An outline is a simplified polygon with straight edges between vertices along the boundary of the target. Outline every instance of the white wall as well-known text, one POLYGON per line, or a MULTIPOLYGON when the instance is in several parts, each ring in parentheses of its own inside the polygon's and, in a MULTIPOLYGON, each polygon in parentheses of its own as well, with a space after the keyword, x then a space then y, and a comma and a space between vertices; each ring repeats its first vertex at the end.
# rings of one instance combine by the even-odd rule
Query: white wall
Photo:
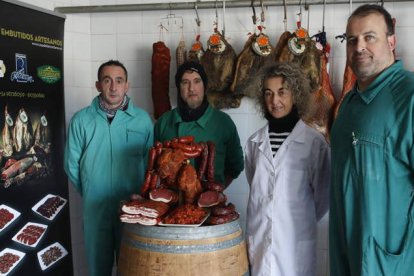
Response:
MULTIPOLYGON (((175 50, 182 33, 184 36, 188 48, 193 41, 196 31, 195 10, 171 11, 175 16, 183 18, 184 25, 183 34, 180 29, 181 19, 167 21, 162 19, 169 15, 168 11, 131 12, 82 14, 68 14, 65 27, 65 105, 67 122, 71 118, 74 112, 89 104, 92 98, 97 95, 94 85, 98 65, 109 59, 119 59, 125 64, 129 72, 131 87, 129 94, 135 103, 152 114, 151 85, 151 66, 152 44, 162 38, 170 48, 172 57, 170 84, 170 95, 173 106, 175 105, 176 91, 173 81, 175 70, 175 50), (160 21, 166 26, 170 32, 160 35, 160 21)), ((349 14, 349 5, 327 5, 325 17, 325 30, 331 43, 330 76, 335 93, 339 95, 342 85, 342 78, 345 61, 345 45, 333 38, 345 31, 346 18, 349 14)), ((397 38, 397 58, 402 58, 407 69, 414 70, 414 51, 411 47, 410 35, 414 30, 414 4, 407 2, 388 2, 384 5, 397 20, 396 30, 397 38)), ((251 17, 252 13, 251 8, 227 8, 225 21, 226 37, 238 54, 247 39, 247 34, 253 30, 251 17)), ((81 214, 81 199, 69 185, 72 231, 72 240, 75 275, 88 275, 83 245, 81 214)), ((241 108, 226 110, 236 123, 243 146, 250 135, 265 123, 258 115, 251 99, 243 99, 241 108)), ((28 3, 51 10, 60 6, 121 4, 158 3, 181 2, 166 0, 147 1, 133 0, 92 0, 88 1, 54 0, 23 0, 28 3)), ((243 228, 245 224, 245 212, 248 195, 248 186, 243 172, 226 191, 229 201, 235 203, 240 213, 243 228)), ((265 33, 269 35, 274 46, 280 34, 284 31, 283 16, 283 7, 269 7, 266 11, 265 33)), ((318 226, 318 275, 328 275, 327 232, 327 215, 318 226)), ((201 22, 201 40, 205 46, 209 36, 213 31, 213 23, 215 19, 215 11, 198 9, 201 22)), ((322 29, 323 6, 310 6, 309 31, 312 36, 322 29)), ((287 14, 288 18, 287 26, 289 31, 293 31, 296 27, 298 8, 289 6, 287 14)), ((302 8, 302 24, 306 29, 308 19, 307 12, 302 8)), ((219 29, 223 28, 222 10, 219 10, 219 29)), ((258 15, 260 11, 258 7, 256 11, 258 15)))

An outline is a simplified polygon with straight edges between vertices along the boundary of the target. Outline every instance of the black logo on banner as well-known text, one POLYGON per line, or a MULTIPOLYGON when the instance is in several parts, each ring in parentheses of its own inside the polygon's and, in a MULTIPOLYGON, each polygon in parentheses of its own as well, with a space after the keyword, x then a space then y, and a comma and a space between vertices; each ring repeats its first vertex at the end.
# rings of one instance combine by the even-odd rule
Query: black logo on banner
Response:
POLYGON ((30 83, 34 82, 33 77, 27 74, 27 59, 25 54, 21 54, 17 53, 16 52, 15 57, 16 71, 12 72, 11 77, 11 81, 13 81, 25 83, 30 83))

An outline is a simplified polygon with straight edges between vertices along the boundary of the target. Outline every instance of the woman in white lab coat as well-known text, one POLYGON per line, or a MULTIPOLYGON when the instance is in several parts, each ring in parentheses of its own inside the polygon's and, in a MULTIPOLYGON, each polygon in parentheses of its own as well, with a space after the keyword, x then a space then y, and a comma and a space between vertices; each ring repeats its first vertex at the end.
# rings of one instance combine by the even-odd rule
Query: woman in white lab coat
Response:
POLYGON ((310 92, 310 84, 299 68, 294 65, 285 63, 278 63, 264 71, 261 84, 261 89, 258 95, 258 102, 263 115, 267 119, 268 124, 256 132, 248 139, 245 150, 245 171, 250 188, 249 200, 247 210, 247 223, 246 236, 247 240, 251 275, 256 276, 260 275, 269 276, 293 276, 297 275, 310 276, 315 275, 316 265, 316 223, 327 212, 329 204, 328 199, 330 177, 330 151, 329 146, 322 134, 304 123, 303 119, 307 114, 310 92))

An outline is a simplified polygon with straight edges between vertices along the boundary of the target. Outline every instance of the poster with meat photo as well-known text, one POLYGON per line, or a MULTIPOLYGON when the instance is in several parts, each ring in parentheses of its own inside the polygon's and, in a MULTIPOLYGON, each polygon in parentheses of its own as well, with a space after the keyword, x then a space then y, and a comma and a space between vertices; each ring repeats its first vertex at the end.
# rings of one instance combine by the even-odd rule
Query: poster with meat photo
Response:
POLYGON ((0 252, 10 253, 12 249, 25 255, 19 259, 19 264, 6 266, 1 273, 17 275, 72 275, 72 265, 67 178, 63 170, 63 156, 65 136, 65 124, 63 78, 63 43, 65 18, 60 15, 25 4, 17 4, 8 0, 0 0, 0 168, 0 252), (57 242, 67 254, 46 268, 43 262, 39 261, 37 253, 49 245, 57 242))

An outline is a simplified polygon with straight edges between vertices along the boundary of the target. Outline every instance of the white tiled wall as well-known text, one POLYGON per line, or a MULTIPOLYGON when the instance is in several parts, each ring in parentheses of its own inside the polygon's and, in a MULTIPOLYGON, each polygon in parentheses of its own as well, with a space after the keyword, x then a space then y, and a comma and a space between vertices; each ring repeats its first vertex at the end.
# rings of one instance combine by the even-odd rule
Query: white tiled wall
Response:
MULTIPOLYGON (((193 41, 197 30, 195 21, 196 15, 194 10, 171 11, 178 18, 174 20, 165 20, 170 11, 127 12, 114 13, 68 14, 65 26, 65 104, 67 121, 71 118, 74 112, 89 104, 92 98, 97 94, 94 85, 98 65, 109 59, 119 59, 124 63, 129 71, 131 86, 129 94, 135 103, 152 114, 151 85, 151 66, 152 44, 162 38, 171 50, 172 61, 170 83, 170 96, 172 104, 176 104, 176 90, 172 80, 175 73, 174 58, 175 49, 182 34, 188 47, 193 41), (161 22, 170 30, 161 34, 159 26, 161 22), (181 17, 184 23, 181 30, 181 17)), ((344 4, 326 6, 324 26, 332 48, 330 63, 330 79, 337 96, 342 89, 342 79, 345 61, 345 45, 334 38, 345 31, 346 20, 349 13, 349 6, 344 4)), ((407 69, 414 70, 414 50, 412 49, 411 36, 414 30, 414 6, 412 2, 391 2, 385 2, 385 6, 397 20, 397 58, 403 59, 407 69)), ((247 38, 247 34, 253 30, 251 18, 252 13, 251 8, 226 8, 225 21, 219 9, 219 29, 223 29, 224 21, 226 37, 237 53, 240 52, 247 38)), ((74 273, 77 276, 87 275, 87 266, 84 253, 81 218, 82 200, 70 185, 70 196, 74 273)), ((241 107, 227 111, 236 123, 243 146, 250 135, 265 123, 257 114, 253 101, 249 99, 243 99, 241 107)), ((100 5, 181 2, 178 0, 159 0, 153 1, 131 0, 25 0, 23 2, 51 10, 59 6, 100 5)), ((243 172, 226 191, 230 201, 236 204, 241 215, 241 220, 244 228, 248 193, 248 186, 243 172)), ((328 275, 328 242, 327 227, 328 219, 326 215, 318 226, 318 276, 328 275)), ((279 36, 284 30, 282 7, 270 7, 265 10, 266 14, 265 31, 270 37, 272 44, 275 45, 279 36)), ((310 5, 309 13, 302 8, 302 25, 309 29, 310 35, 322 30, 323 6, 310 5)), ((212 32, 215 19, 215 11, 198 9, 201 22, 201 39, 204 44, 212 32)), ((299 6, 287 6, 287 29, 291 31, 295 30, 299 6)), ((260 9, 256 7, 256 11, 259 16, 260 9)))

